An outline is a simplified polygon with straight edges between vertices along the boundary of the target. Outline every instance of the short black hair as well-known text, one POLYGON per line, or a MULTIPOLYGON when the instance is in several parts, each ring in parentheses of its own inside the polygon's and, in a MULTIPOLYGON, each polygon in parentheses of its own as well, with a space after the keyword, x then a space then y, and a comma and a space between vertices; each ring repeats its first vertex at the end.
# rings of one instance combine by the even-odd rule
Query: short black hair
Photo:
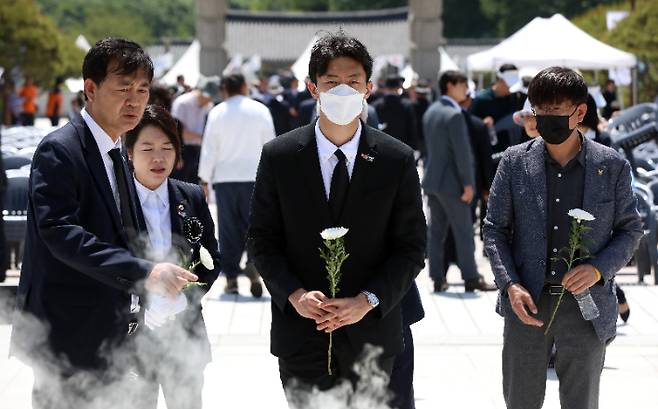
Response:
POLYGON ((170 113, 173 101, 173 97, 170 89, 162 85, 152 84, 150 87, 149 99, 148 103, 151 104, 158 105, 164 108, 170 113))
POLYGON ((137 43, 121 38, 106 38, 99 41, 89 50, 84 59, 82 69, 83 79, 91 79, 97 84, 101 84, 107 76, 110 65, 114 63, 113 69, 115 74, 122 75, 129 75, 134 73, 141 69, 144 71, 150 82, 153 78, 154 70, 152 61, 146 53, 137 43))
POLYGON ((597 109, 596 103, 592 95, 588 94, 586 103, 587 105, 587 111, 581 123, 585 126, 595 131, 597 130, 600 120, 597 109))
POLYGON ((403 83, 403 78, 402 78, 398 75, 392 75, 387 77, 385 83, 385 87, 390 89, 394 89, 402 87, 403 83))
POLYGON ((459 83, 467 83, 467 78, 462 72, 454 70, 449 70, 442 73, 439 79, 439 90, 442 95, 446 95, 447 93, 448 83, 455 85, 459 83))
POLYGON ((146 107, 142 118, 136 127, 125 134, 124 141, 125 145, 128 150, 132 150, 134 147, 142 130, 148 126, 153 126, 163 131, 171 143, 175 151, 176 155, 175 167, 181 156, 182 145, 181 144, 181 139, 178 132, 178 127, 176 121, 164 107, 149 103, 146 107))
POLYGON ((362 65, 366 74, 366 81, 369 81, 372 74, 373 64, 373 60, 366 47, 360 41, 353 37, 348 36, 344 31, 340 30, 335 33, 327 33, 320 38, 312 47, 309 65, 309 78, 316 85, 318 76, 324 75, 327 71, 330 61, 342 57, 346 57, 354 59, 362 65))
POLYGON ((530 83, 528 89, 528 99, 533 107, 538 107, 555 104, 559 104, 565 101, 569 101, 577 105, 586 103, 588 94, 588 88, 586 83, 582 76, 575 71, 569 68, 556 66, 547 68, 539 72, 530 83))
POLYGON ((223 77, 220 82, 220 88, 226 92, 228 96, 232 96, 236 95, 240 93, 242 88, 246 82, 245 78, 242 74, 234 73, 223 77))
POLYGON ((507 71, 518 71, 518 68, 513 64, 508 63, 501 65, 498 71, 498 73, 502 73, 501 74, 507 71))

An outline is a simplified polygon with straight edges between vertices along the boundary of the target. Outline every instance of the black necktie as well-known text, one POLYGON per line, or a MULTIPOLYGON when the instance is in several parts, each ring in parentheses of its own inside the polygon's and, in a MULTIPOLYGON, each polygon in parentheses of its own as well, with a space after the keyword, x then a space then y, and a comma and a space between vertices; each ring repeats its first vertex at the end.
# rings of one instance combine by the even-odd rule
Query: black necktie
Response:
POLYGON ((128 188, 127 179, 122 156, 118 148, 114 148, 109 151, 109 156, 112 158, 115 177, 117 184, 117 188, 119 195, 120 209, 119 207, 122 222, 124 227, 130 238, 135 231, 135 226, 134 215, 132 209, 132 202, 128 188))
POLYGON ((346 156, 339 148, 334 154, 339 159, 334 169, 331 181, 329 203, 334 221, 336 224, 339 220, 347 194, 349 186, 349 178, 346 160, 346 156))

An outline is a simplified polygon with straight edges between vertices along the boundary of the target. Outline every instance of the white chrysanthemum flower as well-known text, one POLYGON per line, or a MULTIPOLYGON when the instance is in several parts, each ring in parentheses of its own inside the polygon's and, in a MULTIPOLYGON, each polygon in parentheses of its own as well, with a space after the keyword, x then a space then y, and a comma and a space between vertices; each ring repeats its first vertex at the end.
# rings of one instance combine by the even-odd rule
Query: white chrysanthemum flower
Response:
POLYGON ((200 260, 202 264, 205 268, 209 270, 213 270, 214 268, 214 262, 212 257, 208 250, 205 247, 201 246, 199 251, 200 255, 200 260))
POLYGON ((592 221, 596 219, 593 215, 586 211, 578 208, 573 209, 569 210, 568 215, 573 218, 580 221, 592 221))
POLYGON ((342 227, 334 227, 332 228, 328 228, 322 231, 321 233, 321 237, 325 240, 335 240, 342 237, 346 235, 349 229, 342 227))

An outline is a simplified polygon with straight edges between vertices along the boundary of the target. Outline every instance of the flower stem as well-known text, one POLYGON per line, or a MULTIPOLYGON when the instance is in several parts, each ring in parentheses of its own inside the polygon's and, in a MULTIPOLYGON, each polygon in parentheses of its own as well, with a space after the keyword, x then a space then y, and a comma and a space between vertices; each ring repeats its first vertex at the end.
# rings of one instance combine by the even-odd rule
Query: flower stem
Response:
POLYGON ((333 336, 332 338, 333 333, 331 331, 329 334, 329 339, 328 358, 328 373, 331 377, 332 373, 332 369, 331 368, 332 356, 331 358, 332 352, 332 346, 333 336))
POLYGON ((563 297, 565 293, 565 288, 563 287, 562 289, 556 305, 552 313, 551 319, 550 320, 545 331, 544 330, 544 335, 547 335, 553 323, 556 316, 557 311, 559 307, 563 297))

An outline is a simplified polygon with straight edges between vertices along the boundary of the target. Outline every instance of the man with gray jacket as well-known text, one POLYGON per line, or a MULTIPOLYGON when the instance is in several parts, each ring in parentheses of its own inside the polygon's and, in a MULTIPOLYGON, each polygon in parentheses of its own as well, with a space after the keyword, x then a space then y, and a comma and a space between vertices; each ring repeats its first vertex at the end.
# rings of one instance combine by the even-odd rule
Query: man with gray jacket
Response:
POLYGON ((474 196, 474 163, 467 126, 459 104, 467 97, 467 79, 463 73, 456 71, 445 71, 439 79, 439 88, 442 95, 440 99, 429 107, 423 117, 423 128, 427 149, 427 156, 422 186, 427 197, 430 213, 430 220, 428 230, 428 252, 430 277, 434 280, 434 292, 447 291, 446 273, 444 259, 444 244, 449 228, 453 231, 457 256, 457 262, 465 282, 465 292, 471 292, 477 289, 487 291, 495 288, 485 282, 479 274, 476 266, 472 219, 470 205, 474 196))
POLYGON ((509 148, 501 160, 491 190, 484 230, 485 245, 500 293, 496 311, 505 317, 503 355, 503 393, 508 409, 539 409, 543 404, 549 355, 554 343, 557 350, 555 368, 559 381, 561 408, 598 409, 599 386, 606 346, 615 337, 617 313, 614 279, 616 272, 626 265, 637 246, 642 233, 642 224, 631 187, 631 171, 629 163, 613 150, 583 137, 577 128, 587 112, 588 87, 582 77, 573 70, 552 66, 540 72, 530 83, 528 96, 536 118, 540 138, 509 148), (588 228, 582 240, 588 251, 579 251, 579 257, 585 257, 568 270, 566 262, 557 258, 570 241, 570 209, 581 208, 595 217, 586 224, 588 228), (584 295, 588 291, 599 312, 598 318, 584 319, 575 297, 584 295), (560 298, 561 304, 548 331, 547 326, 560 298))

